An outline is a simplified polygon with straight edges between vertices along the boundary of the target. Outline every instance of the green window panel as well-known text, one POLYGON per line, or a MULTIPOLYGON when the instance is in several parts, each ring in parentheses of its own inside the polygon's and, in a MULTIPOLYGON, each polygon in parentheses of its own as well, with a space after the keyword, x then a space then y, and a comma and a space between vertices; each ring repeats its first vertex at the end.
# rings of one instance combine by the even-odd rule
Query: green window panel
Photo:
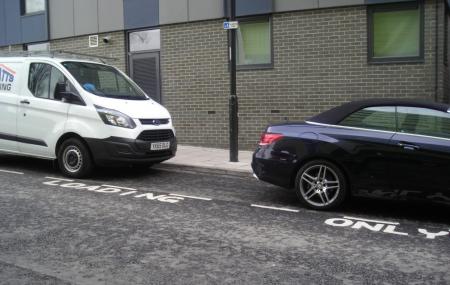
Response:
POLYGON ((241 66, 250 65, 266 65, 271 64, 272 55, 271 52, 271 32, 269 19, 265 19, 267 20, 255 21, 241 22, 237 34, 237 65, 241 66))

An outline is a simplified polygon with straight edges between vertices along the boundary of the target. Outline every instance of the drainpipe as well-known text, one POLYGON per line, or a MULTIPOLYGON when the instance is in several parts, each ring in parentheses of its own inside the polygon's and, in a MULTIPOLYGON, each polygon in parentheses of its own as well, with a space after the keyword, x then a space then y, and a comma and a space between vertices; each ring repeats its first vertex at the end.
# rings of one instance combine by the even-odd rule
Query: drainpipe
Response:
POLYGON ((438 88, 439 82, 439 22, 438 24, 439 16, 439 4, 440 0, 436 0, 435 6, 435 10, 436 16, 435 15, 436 20, 435 27, 436 31, 436 36, 435 55, 435 96, 434 101, 436 102, 438 101, 438 97, 439 87, 438 88))

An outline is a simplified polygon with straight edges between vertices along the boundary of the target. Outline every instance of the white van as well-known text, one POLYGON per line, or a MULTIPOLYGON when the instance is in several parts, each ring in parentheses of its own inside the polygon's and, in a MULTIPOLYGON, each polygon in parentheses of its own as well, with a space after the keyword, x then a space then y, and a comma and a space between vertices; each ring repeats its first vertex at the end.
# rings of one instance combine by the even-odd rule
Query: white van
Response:
POLYGON ((114 67, 92 61, 49 56, 0 57, 0 152, 56 160, 62 172, 69 177, 82 178, 90 174, 95 165, 107 166, 114 165, 133 165, 146 167, 172 158, 176 154, 177 144, 170 114, 164 107, 151 99, 126 75, 114 67))

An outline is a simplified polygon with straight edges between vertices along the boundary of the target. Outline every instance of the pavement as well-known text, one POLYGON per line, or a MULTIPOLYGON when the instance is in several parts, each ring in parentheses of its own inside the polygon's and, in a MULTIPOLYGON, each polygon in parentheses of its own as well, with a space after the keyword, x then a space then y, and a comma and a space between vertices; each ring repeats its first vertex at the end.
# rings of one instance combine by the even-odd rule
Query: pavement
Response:
POLYGON ((229 150, 212 148, 200 147, 183 145, 179 145, 176 156, 173 158, 163 163, 164 165, 199 168, 204 169, 210 169, 241 174, 252 174, 251 163, 253 151, 239 151, 239 162, 230 162, 229 156, 230 158, 229 150))

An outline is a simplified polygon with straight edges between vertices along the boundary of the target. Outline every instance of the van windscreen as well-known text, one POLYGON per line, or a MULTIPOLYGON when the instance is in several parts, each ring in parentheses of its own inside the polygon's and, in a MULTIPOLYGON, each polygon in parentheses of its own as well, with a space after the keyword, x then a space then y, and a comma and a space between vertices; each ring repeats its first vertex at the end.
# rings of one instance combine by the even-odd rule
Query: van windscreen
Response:
POLYGON ((119 71, 112 67, 104 65, 91 63, 79 62, 63 62, 62 64, 75 78, 82 87, 85 90, 95 95, 109 98, 133 100, 150 100, 141 89, 133 82, 121 74, 119 71))

